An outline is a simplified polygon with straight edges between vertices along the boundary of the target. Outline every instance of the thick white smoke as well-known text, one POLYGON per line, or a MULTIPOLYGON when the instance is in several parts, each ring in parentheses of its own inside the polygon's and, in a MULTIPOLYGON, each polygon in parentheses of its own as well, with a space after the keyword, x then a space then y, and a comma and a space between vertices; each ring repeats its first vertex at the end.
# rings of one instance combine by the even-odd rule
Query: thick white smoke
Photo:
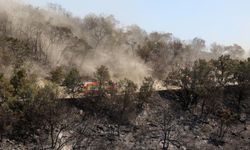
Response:
MULTIPOLYGON (((87 48, 88 39, 90 33, 84 32, 81 19, 68 16, 62 12, 58 12, 50 8, 36 8, 22 4, 19 0, 19 2, 12 0, 7 2, 4 0, 0 0, 0 13, 7 15, 8 20, 11 31, 9 36, 24 40, 33 41, 40 40, 39 47, 46 56, 51 68, 63 65, 74 65, 79 69, 82 74, 88 75, 92 75, 96 68, 103 64, 108 67, 114 79, 120 79, 125 77, 137 82, 142 80, 146 76, 150 75, 150 70, 139 57, 127 52, 130 46, 127 46, 105 42, 102 46, 87 48), (67 28, 71 32, 67 35, 67 28), (60 30, 55 29, 59 26, 60 30)), ((113 39, 119 38, 121 37, 115 37, 113 30, 111 34, 113 39)), ((114 25, 112 28, 116 28, 114 25)))

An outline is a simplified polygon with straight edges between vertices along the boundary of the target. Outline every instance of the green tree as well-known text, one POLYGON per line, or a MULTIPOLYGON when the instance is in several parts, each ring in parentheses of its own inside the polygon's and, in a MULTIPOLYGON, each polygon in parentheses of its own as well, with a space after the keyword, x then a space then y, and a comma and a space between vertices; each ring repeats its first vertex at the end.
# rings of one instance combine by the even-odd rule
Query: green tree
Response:
POLYGON ((17 69, 14 73, 10 81, 10 82, 12 85, 14 89, 14 95, 15 95, 19 94, 22 87, 23 87, 27 80, 27 73, 25 69, 17 69))
POLYGON ((218 86, 224 89, 226 85, 230 85, 229 84, 234 82, 234 76, 233 71, 237 65, 237 61, 232 59, 231 59, 229 55, 222 55, 216 60, 211 60, 211 61, 213 65, 213 71, 215 75, 215 79, 218 84, 217 86, 218 86))
POLYGON ((152 94, 154 90, 153 88, 154 80, 150 77, 145 77, 143 82, 139 90, 139 96, 138 94, 139 102, 139 107, 142 108, 144 103, 145 101, 146 103, 148 99, 152 94))
POLYGON ((61 85, 63 81, 65 75, 64 74, 63 67, 58 67, 56 68, 50 72, 50 77, 52 82, 57 84, 61 85))
POLYGON ((137 102, 136 101, 136 95, 135 93, 137 89, 137 85, 132 81, 128 79, 124 79, 119 82, 119 87, 121 91, 122 97, 120 98, 122 101, 121 105, 120 112, 121 117, 120 118, 122 122, 124 122, 128 121, 129 111, 130 113, 132 112, 136 109, 135 107, 137 102))
POLYGON ((58 103, 58 101, 56 101, 58 93, 55 86, 53 85, 46 85, 45 87, 40 90, 39 90, 37 98, 37 104, 39 112, 37 113, 41 113, 42 118, 40 119, 43 120, 46 126, 44 127, 47 128, 49 132, 48 136, 51 142, 51 148, 54 149, 56 145, 55 138, 55 132, 58 122, 57 118, 58 120, 60 117, 58 103))
MULTIPOLYGON (((82 121, 78 113, 79 112, 71 107, 70 107, 59 101, 58 100, 58 89, 57 85, 49 84, 43 88, 39 90, 36 101, 36 108, 35 108, 37 115, 38 116, 34 118, 39 118, 37 122, 40 122, 42 127, 43 132, 45 132, 47 136, 43 139, 44 143, 40 143, 43 145, 47 145, 48 142, 50 145, 49 149, 61 149, 69 142, 76 140, 75 130, 81 125, 82 121), (60 134, 67 131, 71 131, 67 134, 67 136, 60 137, 60 134)), ((77 137, 80 138, 80 136, 77 137)))
POLYGON ((13 99, 12 95, 12 91, 13 89, 11 85, 7 79, 5 78, 3 74, 0 74, 0 141, 2 141, 4 134, 9 133, 7 132, 11 131, 12 125, 13 120, 11 120, 15 118, 13 116, 11 112, 11 111, 8 106, 8 102, 12 100, 13 99))
POLYGON ((110 74, 108 68, 105 66, 102 65, 98 68, 97 68, 95 73, 94 74, 95 79, 98 81, 99 85, 100 96, 101 94, 102 96, 105 92, 105 87, 106 81, 107 83, 110 79, 110 74))
POLYGON ((81 78, 78 70, 74 68, 70 70, 68 74, 67 74, 63 83, 63 85, 67 87, 67 89, 68 93, 72 95, 73 99, 74 98, 78 91, 77 90, 79 84, 81 80, 81 78))
POLYGON ((169 73, 168 77, 165 81, 165 86, 171 85, 176 86, 181 88, 181 89, 177 94, 177 99, 181 104, 181 105, 184 110, 188 110, 192 105, 197 104, 202 100, 202 107, 201 114, 203 114, 203 112, 205 105, 206 105, 208 96, 213 88, 216 86, 214 73, 213 72, 213 66, 211 63, 201 59, 194 62, 193 66, 182 68, 180 68, 169 73))
POLYGON ((6 104, 7 103, 4 103, 0 105, 0 142, 2 141, 3 137, 7 135, 12 132, 13 128, 13 124, 14 124, 16 119, 16 115, 14 115, 14 113, 10 110, 6 104))
POLYGON ((13 75, 12 76, 10 80, 10 82, 14 90, 13 91, 13 96, 15 96, 16 97, 18 101, 27 101, 34 100, 35 95, 37 91, 37 86, 35 83, 36 79, 36 75, 32 74, 28 75, 27 71, 26 70, 22 68, 19 68, 15 70, 13 75))
POLYGON ((195 90, 196 86, 196 82, 197 76, 196 72, 193 71, 192 68, 184 67, 186 68, 181 68, 177 70, 170 72, 168 76, 165 81, 165 86, 170 86, 168 85, 176 86, 181 88, 180 93, 179 92, 176 96, 178 102, 179 101, 183 110, 189 110, 192 105, 197 103, 197 100, 198 96, 195 90))
POLYGON ((4 76, 3 74, 0 74, 0 104, 6 101, 13 96, 11 95, 13 94, 11 94, 13 90, 13 88, 10 83, 4 76))
POLYGON ((241 105, 242 101, 246 98, 247 93, 247 89, 249 89, 250 85, 250 58, 246 59, 248 60, 241 61, 238 63, 236 68, 235 69, 234 74, 234 78, 237 84, 235 85, 238 87, 234 90, 235 96, 234 96, 236 103, 238 116, 241 111, 241 105))
MULTIPOLYGON (((35 131, 34 122, 36 122, 37 121, 32 121, 37 117, 32 117, 34 111, 32 111, 33 109, 35 98, 37 94, 38 88, 35 83, 34 80, 35 79, 33 75, 28 76, 25 70, 24 69, 20 69, 16 71, 15 71, 10 81, 10 85, 14 87, 9 94, 9 95, 5 101, 2 105, 4 109, 7 116, 11 116, 11 120, 10 118, 9 123, 11 125, 12 131, 10 132, 14 139, 19 140, 24 140, 28 137, 32 135, 33 136, 35 131)), ((5 93, 5 98, 6 96, 6 91, 5 93)))
POLYGON ((212 101, 208 99, 210 99, 214 97, 210 94, 214 94, 214 91, 216 87, 215 77, 213 73, 213 67, 211 63, 206 61, 207 60, 197 60, 196 62, 195 60, 193 67, 193 71, 196 75, 195 84, 195 89, 194 89, 198 96, 199 101, 201 101, 201 111, 200 116, 201 118, 204 117, 206 118, 207 113, 205 113, 206 106, 207 107, 212 101))
POLYGON ((233 87, 234 86, 238 86, 237 83, 235 76, 235 75, 239 61, 238 60, 230 59, 232 58, 228 55, 222 55, 216 60, 211 60, 211 62, 213 66, 214 80, 216 83, 216 90, 218 91, 214 92, 217 94, 216 99, 217 99, 216 102, 217 104, 224 103, 224 105, 227 105, 227 107, 232 107, 230 108, 235 109, 235 104, 233 107, 232 103, 235 101, 232 99, 232 95, 236 92, 231 90, 233 87))

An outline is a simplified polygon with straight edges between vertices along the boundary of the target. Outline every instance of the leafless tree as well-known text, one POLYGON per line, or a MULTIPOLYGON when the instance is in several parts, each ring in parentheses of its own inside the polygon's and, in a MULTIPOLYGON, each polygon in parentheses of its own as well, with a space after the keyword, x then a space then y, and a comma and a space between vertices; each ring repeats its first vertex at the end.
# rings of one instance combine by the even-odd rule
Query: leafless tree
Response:
POLYGON ((92 43, 93 47, 93 48, 97 48, 101 43, 102 42, 103 42, 105 38, 112 35, 113 30, 115 23, 115 22, 112 16, 105 17, 101 16, 89 15, 90 16, 86 16, 83 21, 83 28, 85 31, 85 32, 89 34, 91 39, 90 38, 90 43, 92 43))
POLYGON ((211 133, 210 138, 210 142, 216 145, 223 145, 225 143, 224 138, 227 133, 231 122, 233 118, 232 117, 231 113, 229 109, 223 107, 223 105, 220 105, 218 108, 217 113, 216 111, 218 118, 218 125, 216 130, 214 131, 216 132, 211 133))
POLYGON ((171 144, 179 148, 181 144, 180 137, 180 132, 177 126, 177 122, 176 121, 171 113, 165 109, 164 109, 162 113, 162 119, 160 121, 160 126, 162 134, 162 140, 161 138, 162 144, 162 150, 167 150, 169 149, 169 145, 171 144))

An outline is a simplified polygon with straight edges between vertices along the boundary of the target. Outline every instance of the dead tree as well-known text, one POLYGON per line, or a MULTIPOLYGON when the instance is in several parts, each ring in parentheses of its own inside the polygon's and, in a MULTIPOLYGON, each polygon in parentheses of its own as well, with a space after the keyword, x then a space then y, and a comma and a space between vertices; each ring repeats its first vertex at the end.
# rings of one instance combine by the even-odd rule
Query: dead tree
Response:
POLYGON ((180 133, 178 128, 177 127, 177 123, 173 116, 170 112, 165 109, 164 109, 161 115, 162 116, 160 120, 159 120, 161 132, 162 134, 161 138, 162 136, 161 142, 162 140, 162 150, 168 150, 169 148, 170 143, 178 148, 179 148, 181 144, 180 138, 180 133))

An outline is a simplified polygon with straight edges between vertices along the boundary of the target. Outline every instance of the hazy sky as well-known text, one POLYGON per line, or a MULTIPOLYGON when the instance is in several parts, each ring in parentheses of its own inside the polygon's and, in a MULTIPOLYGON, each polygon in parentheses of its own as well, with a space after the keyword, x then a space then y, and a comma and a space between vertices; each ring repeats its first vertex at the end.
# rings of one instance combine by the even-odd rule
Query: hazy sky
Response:
POLYGON ((228 44, 238 43, 246 49, 250 49, 250 0, 24 0, 35 5, 44 6, 50 2, 59 4, 67 10, 73 13, 73 15, 82 17, 90 13, 109 15, 114 15, 117 20, 119 20, 121 25, 126 25, 137 24, 142 28, 149 32, 153 31, 172 32, 175 36, 185 40, 191 39, 195 37, 199 37, 205 39, 208 45, 209 44, 216 41, 217 43, 228 44))

